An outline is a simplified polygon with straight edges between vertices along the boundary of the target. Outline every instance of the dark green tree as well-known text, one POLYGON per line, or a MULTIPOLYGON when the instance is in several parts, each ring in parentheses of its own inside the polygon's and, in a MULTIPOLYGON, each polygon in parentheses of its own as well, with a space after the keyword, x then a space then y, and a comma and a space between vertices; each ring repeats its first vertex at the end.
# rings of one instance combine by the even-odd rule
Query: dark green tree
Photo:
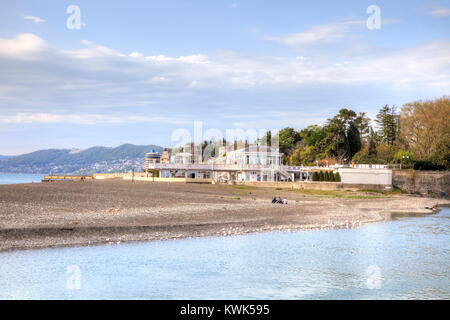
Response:
POLYGON ((339 172, 337 172, 335 176, 335 179, 333 179, 337 182, 340 182, 341 180, 339 172))
POLYGON ((312 181, 320 181, 320 178, 318 172, 316 172, 318 171, 314 172, 312 177, 312 181))
POLYGON ((311 146, 318 147, 320 143, 325 137, 326 133, 323 127, 322 127, 318 125, 311 125, 300 131, 300 139, 301 139, 305 142, 307 146, 311 146))
POLYGON ((259 140, 262 145, 264 145, 271 146, 272 134, 270 130, 268 131, 267 131, 265 135, 261 138, 259 140))
POLYGON ((330 181, 333 182, 335 181, 335 174, 332 172, 330 172, 330 181))
POLYGON ((362 146, 360 133, 355 123, 351 123, 348 130, 347 131, 347 136, 349 148, 350 157, 353 157, 356 153, 360 151, 362 146))
POLYGON ((377 133, 381 141, 393 145, 398 137, 399 129, 399 116, 396 111, 396 106, 390 107, 386 105, 381 108, 376 117, 375 122, 377 123, 378 129, 377 133))
POLYGON ((289 155, 295 144, 297 142, 301 139, 299 133, 292 128, 288 127, 285 128, 279 131, 278 135, 280 152, 284 154, 285 155, 289 155))

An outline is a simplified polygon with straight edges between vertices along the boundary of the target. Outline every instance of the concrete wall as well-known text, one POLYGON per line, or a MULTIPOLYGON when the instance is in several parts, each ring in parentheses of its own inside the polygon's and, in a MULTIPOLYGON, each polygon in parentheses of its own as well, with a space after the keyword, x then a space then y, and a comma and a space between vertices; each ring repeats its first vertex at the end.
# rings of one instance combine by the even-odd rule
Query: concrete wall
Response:
POLYGON ((287 189, 322 190, 369 190, 392 191, 392 185, 385 185, 363 184, 350 184, 339 182, 318 182, 304 181, 302 182, 241 182, 235 183, 241 185, 246 185, 258 187, 282 188, 287 189))
POLYGON ((450 194, 450 171, 426 171, 404 170, 393 170, 393 184, 406 191, 410 193, 419 193, 425 195, 427 194, 430 188, 434 193, 438 194, 442 191, 446 193, 446 198, 449 198, 450 194))
POLYGON ((378 185, 392 185, 392 169, 381 169, 349 168, 339 168, 338 171, 341 177, 341 182, 345 184, 355 184, 378 185))
POLYGON ((98 180, 109 179, 122 179, 124 175, 123 173, 103 173, 99 174, 93 174, 93 178, 98 180))
MULTIPOLYGON (((210 184, 212 183, 212 179, 204 179, 184 178, 168 178, 154 177, 156 178, 151 177, 135 176, 134 179, 136 181, 158 182, 171 182, 180 183, 178 182, 185 183, 206 183, 210 184)), ((125 180, 131 180, 133 179, 131 175, 127 175, 122 178, 125 180)))

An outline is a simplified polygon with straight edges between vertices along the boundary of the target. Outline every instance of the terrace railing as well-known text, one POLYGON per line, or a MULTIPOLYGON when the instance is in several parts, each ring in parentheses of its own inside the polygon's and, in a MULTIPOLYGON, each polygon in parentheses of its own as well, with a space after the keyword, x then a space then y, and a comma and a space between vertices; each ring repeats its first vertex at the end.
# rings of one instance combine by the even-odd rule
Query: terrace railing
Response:
POLYGON ((261 171, 269 171, 276 170, 274 171, 293 172, 303 172, 308 171, 313 167, 290 166, 271 164, 272 165, 250 164, 237 164, 239 165, 227 164, 196 163, 183 164, 169 163, 158 163, 154 164, 152 163, 148 165, 148 169, 167 170, 173 170, 196 171, 261 171))

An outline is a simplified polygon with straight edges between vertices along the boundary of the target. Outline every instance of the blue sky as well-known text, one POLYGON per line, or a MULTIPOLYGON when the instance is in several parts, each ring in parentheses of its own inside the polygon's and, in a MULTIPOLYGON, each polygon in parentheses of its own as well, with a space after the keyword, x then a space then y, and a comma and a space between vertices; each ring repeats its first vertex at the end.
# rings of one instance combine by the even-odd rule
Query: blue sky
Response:
POLYGON ((291 126, 299 129, 313 123, 322 123, 343 107, 366 112, 373 117, 383 104, 394 104, 400 106, 406 102, 439 97, 450 92, 450 1, 210 1, 55 1, 10 1, 0 3, 0 154, 18 154, 45 148, 85 148, 96 145, 115 146, 123 143, 173 145, 171 134, 177 127, 192 130, 194 120, 202 120, 204 129, 213 128, 271 129, 291 126), (377 4, 381 13, 381 29, 368 30, 366 7, 377 4), (67 29, 66 22, 70 15, 65 12, 69 5, 79 5, 82 25, 80 29, 67 29))

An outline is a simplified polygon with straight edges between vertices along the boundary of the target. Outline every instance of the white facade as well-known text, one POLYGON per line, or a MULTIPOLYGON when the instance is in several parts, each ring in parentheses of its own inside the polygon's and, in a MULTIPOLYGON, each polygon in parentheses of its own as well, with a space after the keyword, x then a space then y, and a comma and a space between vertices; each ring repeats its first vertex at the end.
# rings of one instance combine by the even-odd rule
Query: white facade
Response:
POLYGON ((226 164, 235 165, 246 165, 248 164, 253 165, 272 166, 281 165, 282 154, 276 150, 266 146, 251 146, 253 147, 239 149, 237 150, 228 152, 225 157, 220 157, 215 160, 226 164))
POLYGON ((363 184, 386 185, 392 185, 392 169, 364 168, 339 168, 338 171, 341 177, 341 182, 347 184, 363 184))
MULTIPOLYGON (((239 168, 233 175, 233 180, 240 181, 279 181, 287 179, 286 175, 281 175, 278 169, 280 167, 283 155, 276 150, 266 146, 251 146, 253 147, 244 148, 228 152, 225 154, 220 155, 216 158, 209 161, 210 163, 240 167, 249 166, 254 166, 256 170, 253 171, 245 170, 240 171, 239 168)), ((226 180, 231 178, 229 173, 214 172, 214 178, 218 180, 222 178, 226 180)))

